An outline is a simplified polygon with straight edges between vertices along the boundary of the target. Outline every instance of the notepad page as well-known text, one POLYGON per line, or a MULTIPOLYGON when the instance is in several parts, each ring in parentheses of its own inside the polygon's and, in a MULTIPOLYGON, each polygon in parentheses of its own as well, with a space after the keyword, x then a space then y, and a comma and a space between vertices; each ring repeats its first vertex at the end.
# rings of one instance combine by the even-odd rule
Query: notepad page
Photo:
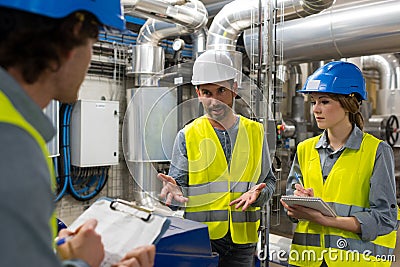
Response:
POLYGON ((323 214, 327 216, 336 217, 337 215, 335 211, 325 202, 320 198, 316 197, 306 197, 290 195, 291 196, 282 196, 281 199, 290 206, 294 205, 298 205, 314 209, 319 211, 323 214))
POLYGON ((151 244, 156 240, 160 233, 167 218, 155 215, 150 216, 150 220, 146 222, 139 218, 131 214, 130 214, 132 208, 125 205, 121 205, 118 210, 112 210, 109 206, 111 201, 103 200, 99 200, 94 203, 77 218, 71 225, 69 229, 73 231, 83 223, 89 219, 94 218, 98 220, 98 224, 95 231, 101 235, 105 250, 105 257, 102 263, 101 267, 108 267, 117 262, 129 251, 138 246, 151 244), (121 211, 123 208, 126 212, 121 211))

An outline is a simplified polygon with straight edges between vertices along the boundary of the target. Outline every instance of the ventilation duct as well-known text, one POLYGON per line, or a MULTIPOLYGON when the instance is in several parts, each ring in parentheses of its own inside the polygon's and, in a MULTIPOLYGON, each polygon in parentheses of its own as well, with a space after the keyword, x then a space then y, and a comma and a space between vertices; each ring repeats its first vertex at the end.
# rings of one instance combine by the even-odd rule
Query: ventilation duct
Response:
POLYGON ((395 55, 389 54, 366 56, 361 57, 362 67, 363 70, 374 70, 378 71, 380 79, 380 85, 376 93, 376 114, 381 115, 391 115, 393 114, 400 115, 400 109, 398 104, 396 104, 400 102, 400 64, 398 60, 395 55))
MULTIPOLYGON (((159 42, 167 37, 190 34, 199 31, 203 31, 208 19, 206 10, 204 4, 197 0, 181 1, 151 1, 143 0, 141 1, 123 1, 124 9, 126 14, 142 15, 150 17, 142 27, 137 38, 137 44, 132 51, 132 66, 127 68, 127 75, 140 74, 144 74, 142 81, 139 81, 138 85, 154 85, 158 82, 153 78, 149 78, 149 75, 153 75, 162 72, 164 65, 164 61, 165 57, 163 48, 159 46, 159 42)), ((199 51, 194 51, 195 55, 199 51)), ((195 48, 199 48, 200 45, 195 48)))
POLYGON ((207 27, 203 27, 203 28, 194 32, 191 36, 193 48, 192 49, 192 58, 195 59, 203 52, 206 50, 207 31, 207 27))
POLYGON ((182 35, 189 34, 192 30, 179 24, 174 24, 150 18, 145 23, 140 30, 136 41, 139 46, 145 44, 157 46, 161 40, 171 36, 182 35))
MULTIPOLYGON (((277 28, 277 35, 282 37, 284 62, 299 63, 331 59, 336 59, 397 52, 400 46, 400 1, 396 0, 374 0, 369 1, 349 3, 345 5, 335 5, 320 14, 310 16, 304 19, 297 19, 285 22, 283 26, 277 28)), ((250 52, 250 43, 257 44, 258 35, 245 30, 244 39, 247 54, 250 52)), ((253 47, 256 61, 258 53, 258 47, 253 47)))
POLYGON ((361 57, 362 69, 365 70, 369 70, 373 69, 379 72, 380 82, 380 88, 378 89, 385 90, 390 90, 399 89, 400 81, 400 65, 398 59, 392 54, 382 54, 384 55, 379 55, 365 56, 361 57))
POLYGON ((174 1, 148 0, 122 0, 125 15, 140 16, 147 18, 152 18, 163 21, 181 25, 190 29, 196 30, 205 26, 208 20, 207 11, 203 3, 197 0, 178 0, 174 1))
MULTIPOLYGON (((239 36, 244 30, 251 27, 252 23, 258 20, 259 0, 236 0, 226 5, 215 17, 209 29, 207 44, 207 49, 225 50, 232 51, 236 50, 236 43, 239 36)), ((283 13, 279 13, 279 17, 284 16, 285 20, 309 16, 309 15, 318 13, 331 6, 334 0, 277 0, 277 7, 283 5, 284 7, 283 13)), ((261 14, 264 14, 265 8, 268 8, 269 1, 262 1, 262 10, 261 14)))

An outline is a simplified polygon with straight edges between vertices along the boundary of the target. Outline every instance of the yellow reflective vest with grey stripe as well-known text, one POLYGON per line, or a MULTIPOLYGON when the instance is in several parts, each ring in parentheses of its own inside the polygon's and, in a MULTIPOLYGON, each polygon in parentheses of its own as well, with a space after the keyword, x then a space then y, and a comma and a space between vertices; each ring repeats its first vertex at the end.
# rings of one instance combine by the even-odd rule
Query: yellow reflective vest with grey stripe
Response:
MULTIPOLYGON (((38 144, 42 151, 45 159, 48 165, 49 171, 52 178, 51 182, 54 190, 55 188, 55 177, 53 164, 49 155, 45 141, 35 128, 29 123, 23 117, 12 104, 10 100, 6 96, 3 92, 0 91, 0 122, 12 124, 19 127, 23 129, 31 135, 38 144)), ((54 238, 57 233, 57 222, 54 213, 50 220, 50 224, 54 238)))
POLYGON ((187 204, 185 218, 205 223, 209 227, 210 238, 214 240, 224 237, 230 229, 233 242, 238 244, 255 243, 258 239, 257 231, 260 223, 260 209, 256 207, 249 207, 245 212, 228 204, 239 197, 257 183, 261 172, 262 151, 264 130, 262 124, 240 116, 238 132, 229 168, 221 145, 215 131, 205 115, 195 120, 184 128, 188 159, 189 181, 188 195, 189 199, 187 204))
MULTIPOLYGON (((376 153, 380 140, 364 132, 360 149, 356 150, 346 148, 336 162, 324 183, 321 170, 319 154, 315 148, 320 136, 309 139, 299 144, 297 149, 297 153, 305 187, 314 189, 314 195, 323 199, 334 207, 339 216, 347 217, 358 212, 363 212, 369 208, 370 180, 373 170, 376 153)), ((364 241, 355 233, 331 227, 327 227, 301 219, 296 228, 292 243, 289 260, 290 264, 301 266, 320 266, 323 258, 329 266, 390 266, 391 261, 381 261, 392 256, 396 241, 396 231, 378 237, 372 241, 364 241)))

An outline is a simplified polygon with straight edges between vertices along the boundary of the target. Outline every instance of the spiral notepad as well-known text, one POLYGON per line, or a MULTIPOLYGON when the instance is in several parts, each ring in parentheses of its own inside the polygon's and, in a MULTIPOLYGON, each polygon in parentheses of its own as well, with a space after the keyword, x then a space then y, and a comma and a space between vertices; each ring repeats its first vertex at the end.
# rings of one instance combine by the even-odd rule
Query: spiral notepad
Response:
POLYGON ((298 205, 314 209, 319 211, 323 214, 327 216, 336 217, 337 215, 334 209, 332 208, 325 202, 320 198, 316 197, 306 197, 290 195, 285 195, 280 198, 284 201, 284 202, 290 206, 294 205, 298 205))

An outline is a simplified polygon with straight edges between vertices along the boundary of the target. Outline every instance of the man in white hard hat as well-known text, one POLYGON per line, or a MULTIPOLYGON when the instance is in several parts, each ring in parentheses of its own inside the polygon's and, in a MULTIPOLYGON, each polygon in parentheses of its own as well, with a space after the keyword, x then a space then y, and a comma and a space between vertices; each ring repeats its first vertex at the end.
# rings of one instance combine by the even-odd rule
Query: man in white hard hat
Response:
MULTIPOLYGON (((0 266, 8 267, 37 266, 46 267, 67 266, 98 267, 103 260, 104 251, 100 236, 95 231, 97 221, 89 220, 73 233, 63 229, 58 237, 74 236, 57 247, 58 253, 64 261, 62 263, 55 253, 53 243, 57 229, 55 214, 55 195, 53 191, 55 180, 53 166, 46 147, 46 142, 50 141, 55 133, 52 124, 42 110, 53 99, 66 103, 73 103, 77 98, 78 90, 85 76, 90 62, 93 44, 97 41, 99 28, 112 28, 124 31, 125 25, 120 0, 82 0, 78 1, 62 0, 40 0, 20 1, 0 0, 0 181, 0 216, 1 220, 0 257, 0 266)), ((155 252, 154 246, 145 246, 130 252, 121 261, 115 262, 115 266, 148 267, 153 265, 155 252)))
POLYGON ((169 175, 159 174, 158 177, 163 180, 164 186, 160 195, 165 198, 168 205, 173 201, 186 203, 185 218, 205 223, 209 228, 212 250, 219 254, 219 266, 239 266, 248 267, 254 265, 254 257, 260 221, 260 208, 271 196, 275 187, 275 178, 271 170, 268 148, 262 124, 238 115, 232 109, 234 101, 237 94, 237 85, 238 71, 234 68, 230 55, 224 51, 208 50, 201 55, 195 62, 193 69, 192 83, 196 86, 197 95, 204 108, 206 115, 196 119, 179 132, 175 141, 169 175))

